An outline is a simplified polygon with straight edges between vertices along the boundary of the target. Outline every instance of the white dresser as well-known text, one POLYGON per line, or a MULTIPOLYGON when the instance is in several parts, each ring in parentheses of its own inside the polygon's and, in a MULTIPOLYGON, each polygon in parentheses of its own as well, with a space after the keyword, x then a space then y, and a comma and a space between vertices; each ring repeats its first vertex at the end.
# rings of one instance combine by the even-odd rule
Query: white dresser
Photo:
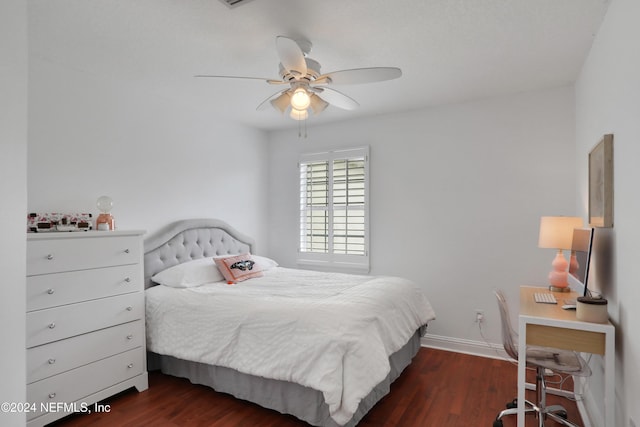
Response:
POLYGON ((145 310, 142 255, 142 231, 119 231, 55 232, 27 234, 27 310, 26 319, 27 373, 27 402, 33 405, 27 414, 27 426, 41 426, 76 411, 94 410, 94 403, 133 386, 140 392, 149 387, 146 369, 145 310))

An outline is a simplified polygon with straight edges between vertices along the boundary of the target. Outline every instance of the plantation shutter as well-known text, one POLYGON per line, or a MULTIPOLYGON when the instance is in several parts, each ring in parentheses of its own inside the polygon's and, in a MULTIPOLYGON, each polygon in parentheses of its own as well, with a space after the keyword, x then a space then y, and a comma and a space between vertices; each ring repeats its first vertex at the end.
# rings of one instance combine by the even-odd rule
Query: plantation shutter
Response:
POLYGON ((299 164, 300 176, 300 235, 299 262, 303 263, 339 265, 345 267, 368 268, 368 148, 363 148, 305 155, 302 156, 299 164))
POLYGON ((301 245, 300 250, 305 252, 328 253, 329 235, 329 161, 316 161, 318 162, 301 163, 300 172, 301 184, 301 245))

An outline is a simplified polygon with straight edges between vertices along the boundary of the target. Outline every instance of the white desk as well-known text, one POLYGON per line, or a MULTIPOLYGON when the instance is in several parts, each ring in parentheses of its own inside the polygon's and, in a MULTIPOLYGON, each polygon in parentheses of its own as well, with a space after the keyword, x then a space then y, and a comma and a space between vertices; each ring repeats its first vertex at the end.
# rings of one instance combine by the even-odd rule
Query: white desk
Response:
POLYGON ((522 286, 520 290, 519 339, 518 382, 518 403, 517 426, 525 427, 524 410, 526 379, 526 345, 546 346, 563 349, 603 355, 605 363, 605 382, 604 395, 605 427, 615 427, 615 327, 609 322, 603 324, 577 321, 575 310, 563 310, 561 306, 564 299, 576 299, 579 295, 575 293, 554 293, 559 304, 548 304, 536 303, 533 296, 533 292, 544 292, 547 288, 522 286))

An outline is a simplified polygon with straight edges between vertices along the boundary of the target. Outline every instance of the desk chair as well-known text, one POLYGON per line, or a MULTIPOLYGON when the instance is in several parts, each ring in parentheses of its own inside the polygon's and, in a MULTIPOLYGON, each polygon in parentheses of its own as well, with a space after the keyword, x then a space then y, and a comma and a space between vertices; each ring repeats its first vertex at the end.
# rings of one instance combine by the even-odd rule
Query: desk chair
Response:
MULTIPOLYGON (((558 374, 569 374, 575 376, 591 376, 591 371, 585 360, 576 352, 552 348, 535 346, 527 346, 526 361, 527 367, 536 368, 536 386, 537 400, 536 404, 525 400, 525 415, 534 414, 538 417, 538 427, 544 427, 545 419, 549 418, 563 425, 571 427, 580 427, 567 420, 567 410, 560 405, 546 406, 546 393, 545 372, 546 368, 558 374)), ((518 336, 511 324, 508 307, 502 291, 496 290, 495 294, 497 298, 501 317, 503 345, 506 352, 514 360, 518 361, 518 336)), ((492 427, 503 427, 502 417, 517 414, 517 399, 507 404, 507 409, 501 411, 494 422, 492 427)))

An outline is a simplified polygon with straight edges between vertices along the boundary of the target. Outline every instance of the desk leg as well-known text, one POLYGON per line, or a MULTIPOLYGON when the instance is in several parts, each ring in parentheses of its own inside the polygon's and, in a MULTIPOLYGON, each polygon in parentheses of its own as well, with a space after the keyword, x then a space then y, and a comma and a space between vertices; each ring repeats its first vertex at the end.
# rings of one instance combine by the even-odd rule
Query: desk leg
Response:
POLYGON ((526 322, 519 318, 518 360, 518 392, 517 397, 518 401, 517 424, 518 427, 524 427, 525 425, 524 413, 525 405, 526 372, 526 322))
POLYGON ((605 412, 605 425, 608 427, 615 427, 615 374, 615 331, 610 331, 606 336, 604 361, 605 363, 605 374, 604 376, 605 388, 604 392, 605 396, 604 408, 605 412))

